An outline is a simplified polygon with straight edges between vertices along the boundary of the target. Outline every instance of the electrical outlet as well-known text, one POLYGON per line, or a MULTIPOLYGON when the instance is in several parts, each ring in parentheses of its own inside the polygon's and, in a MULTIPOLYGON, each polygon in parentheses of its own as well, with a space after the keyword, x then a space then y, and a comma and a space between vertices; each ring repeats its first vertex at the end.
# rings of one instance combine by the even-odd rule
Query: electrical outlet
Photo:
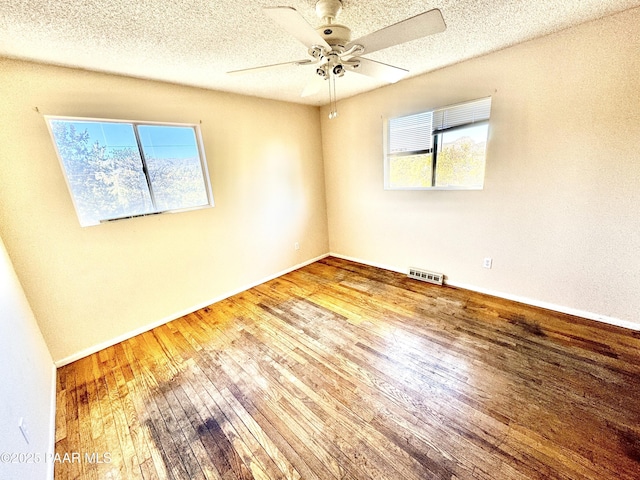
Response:
POLYGON ((483 266, 484 268, 491 269, 492 267, 492 258, 490 257, 485 257, 483 262, 483 266))
POLYGON ((300 246, 298 242, 295 242, 294 244, 294 248, 295 250, 299 250, 300 248, 300 246))
POLYGON ((18 426, 27 444, 29 444, 30 443, 29 438, 29 431, 28 431, 26 423, 23 417, 21 417, 18 422, 18 426))

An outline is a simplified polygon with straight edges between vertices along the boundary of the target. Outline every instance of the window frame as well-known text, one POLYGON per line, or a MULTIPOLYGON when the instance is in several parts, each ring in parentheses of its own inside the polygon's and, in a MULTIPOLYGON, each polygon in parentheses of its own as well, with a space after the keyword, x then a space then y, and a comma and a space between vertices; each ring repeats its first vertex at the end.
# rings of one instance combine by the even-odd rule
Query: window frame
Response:
POLYGON ((179 213, 189 211, 215 207, 208 167, 201 131, 199 124, 193 123, 166 122, 101 118, 52 115, 44 115, 45 120, 71 199, 79 222, 82 227, 94 226, 119 220, 155 215, 179 213), (54 134, 52 124, 56 121, 78 122, 131 125, 141 163, 141 167, 145 180, 153 210, 151 212, 105 218, 89 223, 83 223, 75 194, 69 179, 69 173, 66 168, 54 134), (162 210, 158 208, 143 146, 139 130, 139 126, 155 126, 189 128, 193 130, 204 187, 207 200, 206 204, 181 208, 167 209, 162 210))
MULTIPOLYGON (((431 110, 425 110, 398 116, 385 118, 383 122, 384 178, 384 190, 415 190, 422 191, 445 190, 468 190, 473 191, 484 190, 484 178, 481 186, 437 186, 437 157, 442 147, 441 141, 444 134, 452 131, 484 125, 490 125, 490 113, 492 97, 490 96, 458 103, 431 110), (431 148, 422 150, 406 151, 390 153, 391 121, 402 118, 424 114, 431 113, 431 148), (431 186, 391 186, 390 181, 391 171, 390 166, 392 158, 431 154, 431 186), (489 112, 486 119, 457 124, 446 128, 438 128, 434 118, 436 113, 443 112, 459 107, 488 100, 489 112)), ((487 128, 487 145, 489 138, 489 132, 487 128)), ((486 150, 485 152, 485 167, 486 165, 486 150)))

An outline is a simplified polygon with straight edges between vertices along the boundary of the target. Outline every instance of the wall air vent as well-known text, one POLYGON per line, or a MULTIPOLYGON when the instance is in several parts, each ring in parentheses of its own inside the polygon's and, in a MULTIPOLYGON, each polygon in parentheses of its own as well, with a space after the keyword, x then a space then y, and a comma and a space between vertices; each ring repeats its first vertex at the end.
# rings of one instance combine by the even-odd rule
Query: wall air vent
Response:
POLYGON ((431 283, 439 285, 443 284, 444 275, 440 273, 437 273, 410 267, 408 277, 411 278, 431 283))

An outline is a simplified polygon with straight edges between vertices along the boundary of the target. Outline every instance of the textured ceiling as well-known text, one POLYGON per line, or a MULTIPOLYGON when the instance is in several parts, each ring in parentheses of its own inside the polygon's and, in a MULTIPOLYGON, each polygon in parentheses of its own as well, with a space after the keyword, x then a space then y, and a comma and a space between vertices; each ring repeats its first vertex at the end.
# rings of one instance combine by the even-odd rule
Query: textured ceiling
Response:
MULTIPOLYGON (((311 97, 301 98, 300 94, 314 73, 311 66, 290 66, 238 76, 226 75, 227 71, 306 58, 306 48, 274 23, 262 11, 262 7, 284 5, 292 6, 314 26, 321 24, 315 13, 315 0, 6 0, 0 3, 0 56, 4 56, 93 70, 314 105, 327 104, 329 94, 323 90, 311 97)), ((350 27, 353 39, 433 8, 440 8, 448 27, 445 32, 373 53, 368 58, 408 69, 413 76, 640 5, 640 0, 407 0, 400 2, 376 0, 343 0, 343 10, 337 21, 350 27)), ((338 98, 343 98, 382 86, 382 82, 354 73, 348 73, 337 81, 338 98)))

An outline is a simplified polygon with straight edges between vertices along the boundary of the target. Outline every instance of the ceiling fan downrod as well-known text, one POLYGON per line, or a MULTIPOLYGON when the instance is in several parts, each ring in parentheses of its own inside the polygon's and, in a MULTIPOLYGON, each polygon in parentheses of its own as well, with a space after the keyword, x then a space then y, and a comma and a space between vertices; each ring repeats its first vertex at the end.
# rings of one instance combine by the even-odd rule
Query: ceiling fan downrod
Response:
POLYGON ((321 19, 327 24, 331 25, 342 9, 342 0, 318 0, 316 4, 316 12, 317 16, 321 19))

